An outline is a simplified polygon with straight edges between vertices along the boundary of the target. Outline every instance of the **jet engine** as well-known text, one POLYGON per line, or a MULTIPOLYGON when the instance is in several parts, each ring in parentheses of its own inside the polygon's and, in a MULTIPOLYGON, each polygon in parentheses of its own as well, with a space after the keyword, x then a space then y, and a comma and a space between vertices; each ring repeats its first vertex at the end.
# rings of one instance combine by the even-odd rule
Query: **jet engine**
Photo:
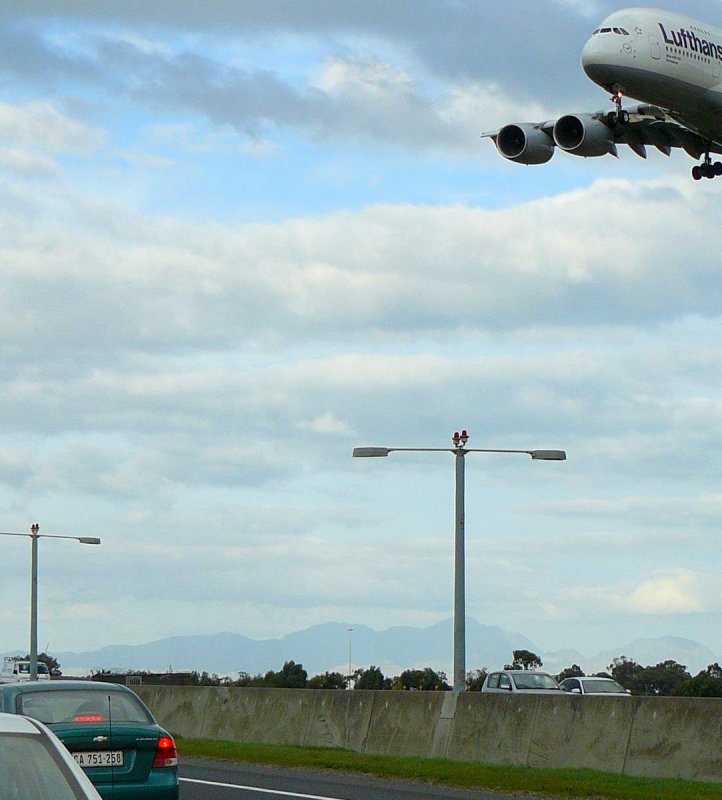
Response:
POLYGON ((509 124, 500 129, 496 137, 495 143, 498 151, 503 157, 515 162, 529 165, 546 163, 552 158, 554 151, 554 144, 550 137, 539 128, 531 124, 509 124))
POLYGON ((559 148, 571 154, 584 157, 595 157, 609 154, 616 155, 616 147, 614 141, 614 133, 607 124, 591 115, 565 115, 557 120, 554 125, 553 132, 554 141, 559 148))

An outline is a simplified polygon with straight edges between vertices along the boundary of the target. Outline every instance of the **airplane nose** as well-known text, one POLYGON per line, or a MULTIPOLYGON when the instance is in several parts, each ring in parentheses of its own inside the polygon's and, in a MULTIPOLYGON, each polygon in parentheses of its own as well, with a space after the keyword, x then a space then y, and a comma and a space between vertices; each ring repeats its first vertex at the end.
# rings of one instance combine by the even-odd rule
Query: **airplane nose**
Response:
POLYGON ((582 50, 581 59, 581 64, 584 71, 588 78, 600 86, 605 87, 609 81, 608 69, 609 71, 608 56, 605 58, 604 48, 600 43, 600 38, 597 36, 592 36, 585 44, 582 50))
POLYGON ((597 43, 597 37, 594 36, 589 38, 582 49, 581 62, 583 68, 586 73, 588 65, 598 62, 599 49, 597 43))

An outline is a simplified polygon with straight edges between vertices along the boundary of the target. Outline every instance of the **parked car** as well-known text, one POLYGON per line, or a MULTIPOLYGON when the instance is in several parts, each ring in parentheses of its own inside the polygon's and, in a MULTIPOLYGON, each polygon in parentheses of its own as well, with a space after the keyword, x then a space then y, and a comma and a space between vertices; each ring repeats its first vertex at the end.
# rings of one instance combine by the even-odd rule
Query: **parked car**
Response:
POLYGON ((571 677, 563 680, 560 685, 563 691, 576 694, 591 695, 619 695, 628 696, 631 694, 620 684, 611 678, 588 676, 590 677, 571 677))
POLYGON ((527 670, 503 670, 488 674, 481 688, 481 692, 508 693, 522 693, 526 694, 539 693, 545 694, 549 693, 560 694, 561 690, 555 679, 549 673, 527 670))
POLYGON ((43 723, 57 735, 79 766, 83 768, 101 796, 110 800, 177 800, 179 792, 176 746, 171 735, 158 724, 151 713, 133 691, 118 684, 69 680, 63 681, 13 683, 0 685, 0 711, 28 716, 43 723))
POLYGON ((56 736, 41 723, 23 716, 0 713, 0 797, 15 800, 100 800, 100 796, 88 778, 56 736))

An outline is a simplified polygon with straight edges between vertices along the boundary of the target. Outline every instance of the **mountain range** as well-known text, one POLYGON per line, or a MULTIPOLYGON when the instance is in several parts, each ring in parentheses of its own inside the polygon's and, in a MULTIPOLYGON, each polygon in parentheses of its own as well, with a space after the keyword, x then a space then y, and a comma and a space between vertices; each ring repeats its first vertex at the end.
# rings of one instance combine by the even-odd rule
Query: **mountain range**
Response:
MULTIPOLYGON (((257 640, 235 633, 177 636, 138 645, 113 645, 91 651, 51 653, 59 661, 64 674, 81 674, 102 669, 114 671, 145 670, 157 672, 194 670, 233 676, 239 672, 254 674, 280 669, 286 660, 301 663, 310 675, 336 671, 346 674, 350 668, 377 666, 387 675, 395 675, 406 669, 430 667, 451 674, 452 622, 449 618, 426 628, 396 627, 378 631, 364 625, 331 622, 310 627, 276 639, 257 640)), ((679 636, 637 640, 587 657, 574 649, 546 653, 524 635, 466 619, 466 662, 468 670, 502 667, 511 661, 513 649, 526 649, 538 654, 544 663, 544 669, 554 674, 575 663, 588 673, 604 670, 617 657, 623 655, 645 666, 670 659, 685 665, 692 675, 722 658, 700 643, 679 636)), ((16 655, 16 650, 2 655, 16 655)))

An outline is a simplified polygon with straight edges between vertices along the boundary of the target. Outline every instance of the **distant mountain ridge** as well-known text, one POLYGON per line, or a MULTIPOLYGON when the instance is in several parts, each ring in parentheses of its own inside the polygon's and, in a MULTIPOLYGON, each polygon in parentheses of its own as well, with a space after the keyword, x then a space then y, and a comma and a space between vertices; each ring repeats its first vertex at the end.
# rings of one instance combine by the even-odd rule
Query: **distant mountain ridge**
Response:
MULTIPOLYGON (((429 667, 451 673, 452 621, 448 619, 425 628, 403 626, 377 631, 365 625, 333 622, 312 626, 277 639, 258 640, 230 632, 201 635, 175 636, 139 645, 113 645, 91 651, 54 653, 66 675, 75 670, 147 670, 156 672, 193 670, 232 675, 242 671, 255 674, 278 669, 289 659, 302 664, 310 675, 331 671, 348 672, 349 660, 352 668, 378 666, 387 675, 398 674, 405 669, 429 667)), ((526 649, 538 654, 544 662, 544 669, 554 673, 575 663, 589 673, 604 670, 613 659, 623 655, 644 665, 655 664, 670 658, 685 665, 693 675, 721 658, 705 646, 692 640, 671 636, 652 639, 637 639, 621 647, 607 650, 588 658, 572 648, 546 653, 524 635, 467 619, 466 628, 467 648, 466 661, 468 670, 500 668, 511 660, 513 649, 526 649)))

